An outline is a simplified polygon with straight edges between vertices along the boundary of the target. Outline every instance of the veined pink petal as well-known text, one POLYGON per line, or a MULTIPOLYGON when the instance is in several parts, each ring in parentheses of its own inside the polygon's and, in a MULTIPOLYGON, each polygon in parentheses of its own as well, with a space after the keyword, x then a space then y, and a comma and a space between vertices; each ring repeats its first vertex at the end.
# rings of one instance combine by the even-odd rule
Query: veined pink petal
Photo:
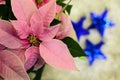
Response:
POLYGON ((0 35, 1 33, 0 38, 0 44, 1 44, 6 47, 14 49, 21 47, 23 45, 19 42, 21 41, 16 37, 16 32, 11 23, 7 21, 4 20, 0 20, 0 35), (15 43, 10 43, 13 42, 15 43))
POLYGON ((45 30, 44 31, 44 32, 39 34, 39 39, 43 41, 49 40, 53 38, 54 38, 57 33, 59 29, 59 27, 57 26, 53 26, 55 27, 51 27, 45 30))
POLYGON ((6 47, 0 44, 0 50, 6 49, 4 48, 6 47))
POLYGON ((22 40, 21 41, 22 45, 23 44, 21 48, 22 49, 24 49, 30 47, 31 44, 29 43, 28 39, 24 39, 22 40))
POLYGON ((45 60, 45 62, 54 67, 67 70, 76 70, 76 67, 73 59, 67 47, 64 43, 59 40, 55 39, 47 41, 44 41, 41 43, 39 48, 41 57, 45 60))
POLYGON ((32 46, 33 47, 29 47, 25 52, 26 59, 25 64, 25 69, 28 70, 34 65, 37 60, 39 56, 39 51, 38 47, 32 46))
POLYGON ((17 19, 23 21, 27 21, 29 23, 30 18, 32 14, 36 11, 37 11, 37 8, 34 2, 31 0, 27 1, 29 0, 11 0, 11 4, 13 12, 17 19))
POLYGON ((16 32, 11 23, 5 20, 0 20, 0 29, 2 29, 2 30, 7 32, 8 33, 12 35, 16 35, 16 32))
POLYGON ((45 62, 42 58, 43 57, 39 56, 38 60, 34 67, 34 70, 37 70, 41 68, 45 62))
POLYGON ((11 49, 16 49, 21 47, 22 45, 19 39, 12 35, 8 33, 1 29, 0 30, 0 44, 2 44, 2 45, 11 49))
POLYGON ((26 39, 28 37, 29 33, 29 27, 25 21, 17 21, 13 20, 15 21, 11 21, 13 25, 13 26, 16 30, 18 35, 21 39, 26 39))
POLYGON ((23 64, 25 63, 25 51, 27 50, 23 49, 11 49, 8 51, 12 51, 11 52, 19 57, 23 64))
POLYGON ((61 39, 67 36, 68 36, 68 34, 72 27, 72 25, 69 17, 63 13, 61 16, 61 24, 58 32, 56 36, 57 39, 61 39))
POLYGON ((38 36, 39 36, 39 34, 43 32, 44 28, 43 26, 43 22, 41 21, 36 21, 35 17, 34 20, 31 22, 30 33, 35 35, 38 36))
POLYGON ((50 24, 54 18, 56 13, 55 14, 56 6, 56 0, 50 0, 50 1, 41 7, 40 6, 39 10, 32 15, 31 21, 32 23, 33 19, 36 19, 36 21, 43 21, 44 28, 45 27, 49 27, 50 25, 50 24))
POLYGON ((2 50, 4 51, 0 51, 0 74, 4 79, 5 80, 30 80, 24 68, 24 66, 19 58, 13 53, 7 50, 2 50))

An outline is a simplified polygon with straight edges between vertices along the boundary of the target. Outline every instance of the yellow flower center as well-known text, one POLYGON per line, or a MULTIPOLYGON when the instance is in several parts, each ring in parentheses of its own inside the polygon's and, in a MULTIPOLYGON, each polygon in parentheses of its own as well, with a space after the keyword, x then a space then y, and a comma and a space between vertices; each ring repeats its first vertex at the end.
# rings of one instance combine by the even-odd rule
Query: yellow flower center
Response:
POLYGON ((39 40, 35 37, 37 36, 31 35, 28 36, 28 41, 29 41, 31 45, 35 45, 38 41, 39 40))
POLYGON ((44 0, 36 0, 37 4, 40 4, 44 3, 44 0))

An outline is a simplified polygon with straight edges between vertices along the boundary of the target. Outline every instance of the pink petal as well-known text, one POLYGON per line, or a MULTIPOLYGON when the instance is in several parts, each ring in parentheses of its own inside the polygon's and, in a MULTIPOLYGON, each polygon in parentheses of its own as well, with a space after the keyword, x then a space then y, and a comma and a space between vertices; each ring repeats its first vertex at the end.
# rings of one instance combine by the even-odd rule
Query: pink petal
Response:
POLYGON ((21 39, 26 39, 28 37, 29 33, 29 27, 25 21, 17 21, 13 20, 15 21, 11 21, 13 25, 13 26, 16 30, 18 35, 21 39))
POLYGON ((38 60, 34 67, 34 70, 37 70, 41 68, 45 62, 44 61, 41 57, 41 55, 38 59, 38 60))
POLYGON ((7 50, 4 50, 0 52, 0 77, 1 75, 4 79, 5 80, 30 80, 27 74, 21 61, 16 55, 11 52, 7 50))
POLYGON ((51 0, 43 0, 45 4, 46 3, 50 1, 51 0))
MULTIPOLYGON (((50 1, 48 0, 43 0, 43 3, 41 3, 37 4, 38 8, 44 5, 48 2, 50 1)), ((32 0, 35 2, 36 4, 36 0, 32 0)))
POLYGON ((30 33, 35 35, 38 36, 42 31, 43 33, 44 27, 43 26, 43 22, 42 21, 38 21, 34 20, 31 22, 31 24, 30 31, 31 29, 30 33))
POLYGON ((22 44, 20 42, 16 37, 16 32, 11 23, 7 21, 3 20, 0 20, 0 35, 1 33, 0 38, 0 44, 1 44, 6 47, 13 48, 19 48, 22 44), (14 41, 14 43, 10 43, 13 42, 14 41))
POLYGON ((57 33, 59 29, 59 27, 57 26, 53 26, 55 27, 52 27, 48 29, 44 30, 44 32, 39 34, 39 39, 43 41, 49 40, 54 38, 57 33))
POLYGON ((56 36, 57 39, 61 39, 67 36, 68 36, 68 34, 72 27, 71 21, 69 17, 67 15, 63 14, 62 13, 61 18, 62 24, 61 22, 60 28, 56 36))
POLYGON ((76 70, 76 68, 73 58, 70 53, 67 47, 64 43, 59 40, 53 39, 54 40, 44 41, 41 43, 39 48, 41 57, 45 60, 45 62, 54 67, 67 70, 76 70))
POLYGON ((6 47, 0 44, 0 50, 6 49, 4 48, 6 47))
POLYGON ((29 43, 28 39, 24 39, 22 40, 21 41, 22 45, 23 44, 21 48, 22 49, 24 49, 30 47, 31 44, 29 43))
POLYGON ((33 46, 29 48, 25 51, 26 60, 25 65, 25 69, 28 70, 34 65, 37 60, 39 56, 39 51, 38 47, 33 46))
POLYGON ((13 12, 17 19, 23 21, 27 21, 29 23, 30 18, 32 14, 36 11, 37 11, 37 8, 34 2, 31 0, 27 1, 29 0, 11 0, 11 4, 13 12))
POLYGON ((5 0, 0 0, 0 4, 5 4, 6 3, 5 0))
POLYGON ((56 12, 59 13, 62 8, 60 5, 56 5, 56 12))
POLYGON ((12 35, 8 33, 1 29, 0 30, 0 35, 1 33, 0 38, 0 44, 2 44, 2 45, 11 49, 16 49, 21 47, 22 45, 19 39, 12 35))
POLYGON ((25 63, 25 49, 14 49, 16 50, 12 49, 10 50, 8 51, 10 51, 19 57, 23 64, 25 63))
POLYGON ((7 32, 8 33, 12 35, 16 35, 16 32, 11 23, 5 20, 0 20, 0 29, 2 29, 2 30, 7 32))
POLYGON ((50 1, 41 7, 40 7, 38 11, 34 13, 31 19, 31 22, 36 19, 36 21, 43 21, 43 25, 46 27, 49 27, 50 24, 55 17, 56 4, 56 0, 50 0, 50 1))

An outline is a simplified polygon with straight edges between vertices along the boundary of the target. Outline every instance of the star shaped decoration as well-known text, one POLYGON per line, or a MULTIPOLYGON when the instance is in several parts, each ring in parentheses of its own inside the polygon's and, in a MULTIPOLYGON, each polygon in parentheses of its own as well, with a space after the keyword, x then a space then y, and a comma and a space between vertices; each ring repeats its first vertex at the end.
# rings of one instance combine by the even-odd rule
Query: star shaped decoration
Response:
POLYGON ((81 18, 80 19, 78 22, 73 22, 72 20, 72 24, 77 36, 78 41, 79 41, 81 36, 84 35, 88 35, 89 34, 88 30, 84 29, 83 26, 83 22, 85 21, 86 17, 84 16, 81 18))
POLYGON ((100 49, 101 47, 101 46, 105 43, 101 42, 97 44, 96 45, 91 43, 89 40, 86 40, 86 48, 84 50, 87 56, 89 61, 89 65, 92 65, 96 58, 97 59, 106 59, 106 56, 102 53, 100 49))
POLYGON ((108 14, 108 10, 106 8, 103 13, 99 15, 96 14, 92 12, 91 14, 90 12, 91 20, 92 18, 92 23, 90 27, 87 29, 93 29, 93 28, 97 29, 102 37, 104 36, 104 32, 107 27, 110 27, 116 25, 114 23, 107 19, 108 14))

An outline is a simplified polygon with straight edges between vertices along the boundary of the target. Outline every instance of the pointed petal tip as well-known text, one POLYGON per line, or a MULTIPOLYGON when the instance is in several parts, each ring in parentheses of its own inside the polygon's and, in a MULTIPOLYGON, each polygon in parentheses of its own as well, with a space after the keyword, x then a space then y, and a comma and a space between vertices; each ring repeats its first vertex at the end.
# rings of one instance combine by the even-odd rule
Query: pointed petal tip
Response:
POLYGON ((37 7, 33 1, 32 0, 26 1, 28 0, 11 0, 12 11, 13 11, 15 16, 18 20, 27 21, 29 24, 30 17, 37 9, 37 7))
POLYGON ((70 70, 75 71, 79 71, 79 70, 76 66, 75 64, 74 67, 70 69, 67 70, 70 70))

